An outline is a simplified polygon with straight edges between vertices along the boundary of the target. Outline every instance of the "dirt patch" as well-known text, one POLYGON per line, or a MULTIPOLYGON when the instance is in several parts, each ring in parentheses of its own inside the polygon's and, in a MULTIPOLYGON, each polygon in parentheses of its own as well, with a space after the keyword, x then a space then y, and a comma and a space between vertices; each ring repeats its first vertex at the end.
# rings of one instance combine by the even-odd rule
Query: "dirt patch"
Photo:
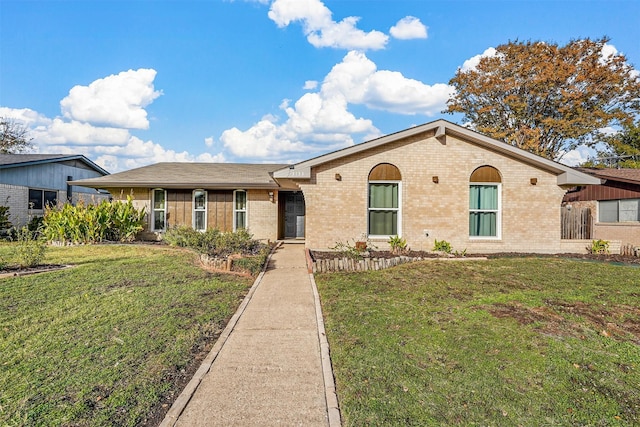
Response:
POLYGON ((640 308, 621 305, 606 309, 599 305, 587 304, 582 302, 568 303, 557 301, 547 301, 545 306, 537 307, 527 307, 517 302, 509 303, 498 303, 488 307, 483 307, 496 318, 511 318, 523 325, 537 324, 537 329, 545 335, 558 336, 583 337, 586 330, 596 331, 602 335, 625 341, 630 340, 640 345, 640 308), (576 317, 582 319, 579 323, 569 318, 576 317))

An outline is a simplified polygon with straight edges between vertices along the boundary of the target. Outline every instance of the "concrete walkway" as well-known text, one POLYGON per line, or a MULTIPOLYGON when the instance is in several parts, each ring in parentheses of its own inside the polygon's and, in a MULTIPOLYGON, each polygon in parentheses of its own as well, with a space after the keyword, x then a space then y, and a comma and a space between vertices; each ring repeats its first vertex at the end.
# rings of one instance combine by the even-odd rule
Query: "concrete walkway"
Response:
POLYGON ((169 411, 161 426, 334 426, 340 426, 340 419, 319 302, 312 275, 307 272, 303 244, 284 244, 273 253, 266 271, 259 276, 245 299, 203 364, 169 411))

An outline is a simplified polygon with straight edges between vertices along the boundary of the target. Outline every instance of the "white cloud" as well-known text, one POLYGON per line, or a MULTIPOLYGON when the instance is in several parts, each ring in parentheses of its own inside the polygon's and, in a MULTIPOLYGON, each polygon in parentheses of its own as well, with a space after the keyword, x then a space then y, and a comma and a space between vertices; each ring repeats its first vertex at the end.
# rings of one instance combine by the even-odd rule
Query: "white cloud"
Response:
POLYGON ((64 117, 71 120, 100 125, 132 129, 148 129, 149 123, 146 110, 144 108, 160 96, 161 92, 155 90, 153 84, 157 72, 152 69, 137 69, 123 72, 96 80, 87 86, 76 86, 71 89, 68 96, 60 102, 62 112, 64 117))
POLYGON ((475 56, 465 61, 464 62, 461 68, 461 71, 466 72, 476 69, 480 61, 484 57, 494 57, 497 53, 496 49, 492 47, 489 47, 481 54, 475 56))
POLYGON ((404 77, 401 73, 377 69, 376 65, 361 52, 351 51, 325 77, 318 91, 304 94, 292 106, 290 100, 284 99, 280 106, 287 118, 281 125, 273 115, 265 117, 245 131, 235 128, 224 131, 220 139, 226 148, 236 156, 263 159, 281 159, 303 152, 308 153, 306 157, 355 144, 354 137, 359 136, 364 140, 380 136, 380 131, 367 118, 357 118, 348 110, 349 104, 364 105, 370 108, 405 114, 421 114, 427 116, 436 114, 445 108, 446 102, 453 88, 445 84, 427 85, 419 81, 404 77))
POLYGON ((322 91, 326 93, 341 93, 345 95, 347 101, 352 104, 361 104, 373 109, 382 110, 408 115, 419 114, 430 116, 437 114, 445 108, 448 99, 454 88, 446 84, 427 85, 417 80, 408 78, 396 71, 382 70, 377 70, 377 66, 363 53, 351 51, 344 57, 342 62, 334 66, 323 82, 322 91))
POLYGON ((214 144, 214 138, 212 137, 206 137, 204 140, 206 146, 208 147, 212 147, 214 144))
POLYGON ((269 18, 282 28, 287 26, 293 22, 301 22, 308 41, 315 47, 328 47, 346 49, 383 49, 387 43, 389 38, 386 34, 375 30, 366 33, 356 27, 359 17, 348 17, 339 22, 335 22, 332 18, 332 12, 319 0, 274 0, 268 13, 269 18))
POLYGON ((317 88, 318 84, 318 82, 314 80, 307 80, 304 85, 303 88, 305 90, 313 90, 317 88))
POLYGON ((427 27, 417 18, 412 16, 408 16, 398 21, 395 26, 391 27, 390 33, 394 38, 403 40, 414 39, 427 39, 427 27))
POLYGON ((597 154, 595 150, 586 146, 582 145, 575 149, 565 153, 561 153, 561 158, 560 162, 568 166, 578 166, 597 154))

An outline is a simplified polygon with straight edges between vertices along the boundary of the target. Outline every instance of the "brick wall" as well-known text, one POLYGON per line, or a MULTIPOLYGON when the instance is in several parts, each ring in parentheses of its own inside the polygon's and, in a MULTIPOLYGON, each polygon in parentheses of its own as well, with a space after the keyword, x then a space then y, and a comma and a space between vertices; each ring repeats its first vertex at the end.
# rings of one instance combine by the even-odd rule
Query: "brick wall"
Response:
POLYGON ((277 239, 278 223, 278 192, 274 191, 274 198, 273 203, 270 199, 268 190, 247 190, 247 201, 248 229, 255 239, 268 240, 274 241, 277 239))
POLYGON ((9 220, 14 226, 19 227, 27 224, 30 219, 30 213, 28 207, 28 187, 5 184, 0 184, 0 205, 7 206, 9 207, 9 220))
MULTIPOLYGON (((435 239, 449 241, 455 250, 466 250, 470 253, 501 252, 527 252, 554 253, 560 251, 560 205, 565 191, 558 186, 556 176, 501 154, 447 135, 445 142, 441 142, 430 133, 413 136, 327 163, 313 169, 311 180, 298 182, 305 195, 307 212, 306 223, 306 246, 315 249, 324 249, 334 246, 336 242, 357 239, 367 232, 367 181, 370 170, 379 163, 393 163, 402 173, 402 235, 413 250, 432 250, 435 239), (469 238, 469 179, 472 172, 482 165, 494 166, 500 173, 502 181, 502 237, 494 240, 469 238), (537 178, 536 186, 531 184, 531 178, 537 178), (438 176, 438 183, 433 182, 433 176, 438 176), (336 180, 336 174, 340 174, 341 180, 336 180)), ((388 247, 386 241, 373 242, 381 249, 388 247)))

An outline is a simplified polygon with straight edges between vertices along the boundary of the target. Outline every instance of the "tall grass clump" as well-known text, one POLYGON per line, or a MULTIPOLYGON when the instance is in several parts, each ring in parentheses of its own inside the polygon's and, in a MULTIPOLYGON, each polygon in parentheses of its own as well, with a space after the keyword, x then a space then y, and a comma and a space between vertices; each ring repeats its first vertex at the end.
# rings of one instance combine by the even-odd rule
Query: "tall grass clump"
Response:
POLYGON ((46 248, 46 242, 40 236, 38 232, 31 231, 28 227, 25 226, 17 230, 17 246, 15 246, 15 257, 19 266, 22 268, 34 267, 42 264, 45 256, 46 248))
POLYGON ((111 241, 129 242, 134 240, 136 234, 143 230, 145 209, 135 209, 132 198, 128 196, 126 202, 120 201, 108 201, 104 200, 98 204, 85 204, 81 201, 77 205, 65 204, 53 207, 47 207, 43 218, 44 235, 48 241, 77 244, 78 243, 98 243, 106 240, 111 241))

